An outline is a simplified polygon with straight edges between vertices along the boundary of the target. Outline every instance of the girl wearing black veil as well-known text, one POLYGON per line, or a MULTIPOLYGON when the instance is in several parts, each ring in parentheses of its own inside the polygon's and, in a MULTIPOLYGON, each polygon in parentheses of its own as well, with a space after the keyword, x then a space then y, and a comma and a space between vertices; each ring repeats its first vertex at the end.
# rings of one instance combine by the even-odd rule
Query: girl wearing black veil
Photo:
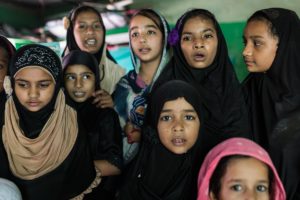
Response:
POLYGON ((143 140, 141 144, 140 152, 130 165, 128 172, 124 177, 123 183, 119 195, 119 199, 126 199, 136 200, 140 199, 149 200, 176 200, 195 199, 197 195, 197 174, 199 170, 201 162, 198 155, 201 154, 200 134, 203 135, 202 126, 203 122, 202 117, 202 108, 201 99, 196 89, 187 83, 179 80, 174 80, 160 86, 153 94, 150 101, 149 116, 150 125, 143 128, 143 140))
POLYGON ((97 105, 104 107, 112 107, 113 102, 110 95, 114 90, 116 85, 121 77, 125 75, 125 71, 122 67, 117 64, 107 49, 107 46, 105 42, 105 37, 106 31, 101 15, 95 8, 88 6, 83 5, 75 8, 71 11, 68 17, 64 18, 65 23, 65 27, 67 30, 67 36, 66 38, 67 42, 66 47, 64 51, 63 56, 67 55, 69 51, 76 50, 80 50, 88 52, 94 55, 98 63, 100 76, 100 82, 101 90, 97 91, 97 94, 95 94, 98 98, 97 105))
MULTIPOLYGON (((112 108, 97 108, 92 102, 94 98, 91 96, 94 91, 100 89, 99 84, 100 80, 97 62, 91 54, 78 50, 73 50, 68 55, 63 58, 63 69, 65 92, 71 105, 76 109, 86 131, 87 131, 94 162, 96 167, 97 167, 103 176, 97 196, 103 199, 107 199, 109 200, 114 198, 117 176, 120 172, 122 168, 122 150, 121 131, 118 116, 112 108)), ((87 196, 87 198, 91 198, 91 196, 87 196)))
POLYGON ((13 58, 9 69, 12 85, 12 92, 6 102, 5 111, 2 115, 4 119, 1 125, 0 150, 0 176, 11 180, 20 188, 23 199, 37 200, 42 199, 50 200, 57 199, 70 199, 72 198, 83 199, 86 194, 90 193, 98 186, 101 181, 100 172, 95 169, 91 156, 85 132, 77 119, 77 114, 75 110, 66 104, 64 95, 61 89, 62 73, 62 68, 60 59, 53 50, 47 47, 35 44, 31 44, 22 47, 17 50, 13 58))
POLYGON ((250 73, 243 83, 244 90, 249 110, 252 132, 254 135, 254 140, 267 149, 270 144, 270 137, 276 123, 290 112, 300 107, 300 68, 299 70, 300 63, 300 22, 298 17, 295 12, 286 9, 278 8, 271 8, 257 11, 249 18, 244 33, 245 48, 243 54, 248 70, 250 73), (261 27, 259 31, 257 27, 261 27))
POLYGON ((248 137, 249 131, 249 127, 248 118, 244 101, 239 83, 228 55, 226 42, 220 27, 213 14, 206 10, 202 9, 193 9, 182 15, 177 22, 175 28, 170 34, 169 41, 174 49, 174 55, 158 79, 156 84, 154 85, 154 89, 161 84, 169 80, 176 79, 182 80, 194 85, 197 89, 203 100, 205 114, 204 121, 205 136, 202 140, 207 142, 202 145, 206 146, 207 152, 216 144, 230 137, 248 137))

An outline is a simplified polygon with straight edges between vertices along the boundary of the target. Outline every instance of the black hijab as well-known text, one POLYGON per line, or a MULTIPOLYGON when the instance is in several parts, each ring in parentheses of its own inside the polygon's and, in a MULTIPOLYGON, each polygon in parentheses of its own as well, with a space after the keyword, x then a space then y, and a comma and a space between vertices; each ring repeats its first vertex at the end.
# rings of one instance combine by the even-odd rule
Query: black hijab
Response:
POLYGON ((220 27, 213 14, 206 10, 202 9, 195 9, 188 11, 179 18, 174 29, 169 36, 169 42, 173 45, 174 51, 174 56, 163 71, 155 84, 154 89, 161 84, 169 80, 176 79, 182 80, 194 85, 197 89, 203 99, 205 114, 205 133, 207 137, 206 141, 210 141, 206 145, 210 148, 222 141, 231 137, 248 137, 249 131, 249 123, 245 103, 242 94, 240 85, 238 81, 231 62, 229 58, 226 42, 220 27), (181 49, 180 41, 184 25, 190 19, 195 17, 200 17, 206 20, 210 20, 213 24, 216 30, 218 41, 217 52, 213 62, 210 66, 202 69, 198 69, 194 68, 188 64, 181 49))
POLYGON ((255 141, 264 147, 268 148, 272 131, 273 131, 275 125, 282 117, 287 115, 287 113, 299 108, 300 104, 300 53, 300 21, 296 13, 290 10, 279 8, 270 8, 257 11, 250 17, 248 21, 255 20, 259 17, 266 19, 272 24, 272 28, 276 30, 279 42, 275 58, 269 70, 264 73, 250 73, 243 83, 246 98, 249 109, 250 117, 255 141))
MULTIPOLYGON (((106 29, 104 25, 103 20, 100 13, 94 8, 90 6, 82 5, 84 6, 79 6, 73 9, 70 13, 68 17, 69 23, 67 30, 66 42, 67 42, 62 56, 64 56, 66 55, 66 51, 80 50, 76 42, 74 34, 74 27, 77 16, 82 12, 91 11, 95 13, 99 18, 99 20, 103 29, 103 38, 102 45, 98 52, 95 53, 94 56, 98 63, 99 64, 100 63, 104 48, 105 44, 105 41, 106 29)), ((106 50, 106 54, 109 59, 115 62, 114 58, 111 55, 107 49, 106 50)))
POLYGON ((27 137, 32 139, 38 137, 43 128, 45 124, 48 120, 53 111, 58 93, 61 86, 61 81, 62 70, 61 63, 60 59, 53 50, 47 47, 41 45, 35 44, 29 44, 31 45, 26 45, 18 49, 12 59, 9 69, 12 82, 12 88, 15 85, 14 80, 16 74, 20 70, 29 66, 38 66, 44 69, 49 72, 52 76, 55 82, 55 90, 51 100, 47 105, 38 111, 34 112, 30 111, 23 106, 18 99, 14 91, 12 95, 19 117, 19 122, 22 129, 24 133, 27 137))
POLYGON ((200 138, 203 133, 202 129, 203 119, 201 99, 196 89, 187 83, 179 80, 174 80, 164 84, 152 94, 149 111, 151 118, 151 122, 149 126, 143 129, 143 139, 140 151, 138 155, 131 165, 127 174, 129 176, 124 178, 125 182, 121 190, 119 198, 122 199, 137 199, 152 200, 156 199, 173 200, 195 199, 197 194, 197 175, 201 163, 199 158, 201 153, 201 149, 200 138), (193 106, 200 120, 200 128, 198 138, 193 147, 186 154, 176 154, 170 151, 160 142, 157 130, 157 126, 161 110, 167 101, 175 100, 180 97, 182 97, 193 106))

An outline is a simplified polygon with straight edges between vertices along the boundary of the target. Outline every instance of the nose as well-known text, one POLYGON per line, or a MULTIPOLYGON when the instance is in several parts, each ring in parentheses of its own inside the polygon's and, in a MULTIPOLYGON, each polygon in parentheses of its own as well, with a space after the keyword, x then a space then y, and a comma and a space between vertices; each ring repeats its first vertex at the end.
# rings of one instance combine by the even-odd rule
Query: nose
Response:
POLYGON ((75 87, 77 88, 81 88, 82 87, 82 83, 81 79, 77 78, 75 81, 75 87))
POLYGON ((30 98, 35 98, 39 96, 39 92, 38 88, 37 88, 33 86, 31 87, 30 88, 28 92, 30 93, 28 94, 30 98))
POLYGON ((184 130, 184 128, 183 121, 179 119, 176 119, 174 122, 173 128, 174 132, 180 132, 184 130))
POLYGON ((252 55, 252 49, 250 45, 248 44, 246 44, 242 53, 242 54, 244 57, 248 57, 252 55))
POLYGON ((146 41, 146 35, 145 34, 141 34, 140 37, 140 41, 141 43, 145 43, 146 41))
POLYGON ((245 193, 245 200, 256 200, 257 199, 256 196, 255 192, 251 190, 246 190, 245 193))
POLYGON ((94 28, 90 25, 88 25, 86 31, 87 34, 94 34, 94 28))
POLYGON ((204 43, 202 39, 195 39, 194 42, 194 46, 193 44, 194 49, 197 49, 204 48, 204 43))

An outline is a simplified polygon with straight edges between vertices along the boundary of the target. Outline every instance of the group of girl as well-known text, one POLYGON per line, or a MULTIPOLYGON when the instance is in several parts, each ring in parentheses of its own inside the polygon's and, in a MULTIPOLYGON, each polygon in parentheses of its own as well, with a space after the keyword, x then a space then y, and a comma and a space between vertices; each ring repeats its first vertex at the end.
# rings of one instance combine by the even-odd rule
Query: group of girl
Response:
POLYGON ((14 182, 19 188, 24 199, 180 199, 216 200, 233 199, 268 199, 272 200, 299 199, 300 191, 299 154, 296 147, 299 143, 298 124, 298 82, 300 78, 296 67, 300 65, 299 50, 300 20, 293 11, 279 8, 264 9, 254 13, 247 22, 243 35, 245 46, 243 55, 250 74, 240 86, 229 57, 225 39, 218 22, 212 13, 203 9, 192 9, 183 14, 178 20, 174 29, 170 32, 168 23, 159 13, 151 9, 142 9, 132 16, 129 26, 130 48, 134 69, 125 74, 123 69, 117 65, 106 49, 104 24, 98 11, 88 5, 73 9, 66 20, 67 42, 62 61, 50 48, 35 44, 23 46, 16 51, 5 38, 1 38, 1 48, 0 61, 4 70, 0 77, 3 81, 7 69, 10 78, 6 78, 4 85, 7 93, 1 96, 0 176, 14 182))

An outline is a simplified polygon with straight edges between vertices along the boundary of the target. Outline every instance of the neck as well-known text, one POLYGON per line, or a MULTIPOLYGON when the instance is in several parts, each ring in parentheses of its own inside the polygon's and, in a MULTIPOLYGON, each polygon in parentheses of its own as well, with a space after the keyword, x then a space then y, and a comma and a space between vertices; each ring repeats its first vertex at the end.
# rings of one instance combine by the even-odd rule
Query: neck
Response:
POLYGON ((142 79, 147 85, 151 84, 152 81, 156 71, 160 63, 161 58, 160 58, 153 61, 147 62, 141 62, 141 67, 139 73, 139 74, 142 79))

